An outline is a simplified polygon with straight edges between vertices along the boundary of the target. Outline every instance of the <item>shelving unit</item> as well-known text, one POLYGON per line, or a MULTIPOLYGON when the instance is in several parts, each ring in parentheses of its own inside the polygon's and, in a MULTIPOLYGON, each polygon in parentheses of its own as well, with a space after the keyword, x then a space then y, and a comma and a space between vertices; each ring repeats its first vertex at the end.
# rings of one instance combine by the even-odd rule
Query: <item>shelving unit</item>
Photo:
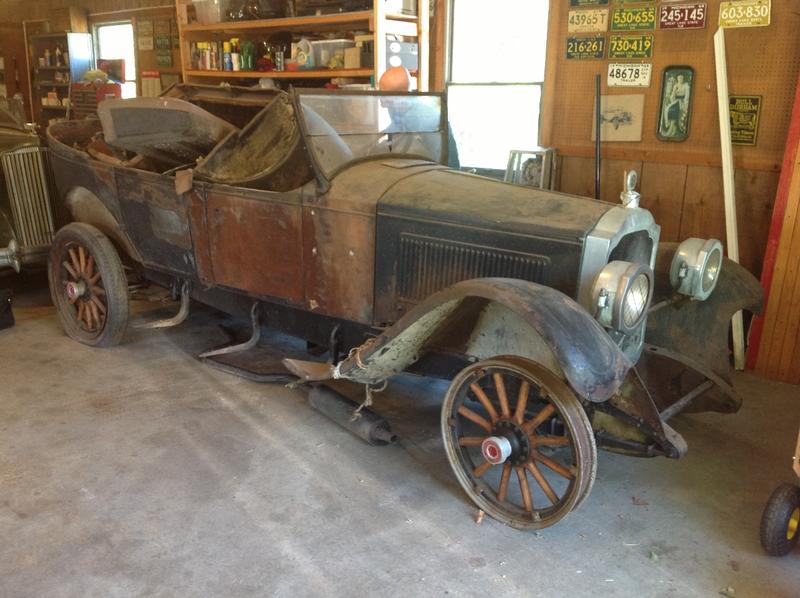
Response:
POLYGON ((337 78, 358 79, 368 83, 372 78, 377 81, 387 68, 387 36, 400 36, 414 39, 418 44, 419 67, 416 73, 419 91, 427 91, 429 84, 429 3, 424 0, 417 1, 417 16, 388 13, 385 9, 385 0, 374 0, 372 10, 316 16, 292 17, 262 20, 221 22, 212 24, 189 23, 191 0, 176 0, 180 39, 182 76, 184 81, 198 83, 223 80, 229 82, 267 77, 284 80, 321 80, 337 78), (352 69, 319 69, 288 71, 224 71, 191 69, 190 43, 201 41, 220 41, 234 37, 253 40, 265 37, 279 31, 288 31, 294 34, 312 36, 325 33, 338 32, 351 36, 356 32, 368 32, 373 36, 374 58, 372 67, 352 69))
POLYGON ((51 118, 60 117, 68 112, 67 100, 71 82, 80 80, 85 72, 91 68, 93 57, 93 49, 91 35, 87 33, 73 33, 61 32, 34 35, 30 37, 34 77, 31 83, 32 100, 31 105, 35 120, 45 127, 51 118), (65 64, 40 64, 47 50, 49 52, 51 60, 55 61, 55 51, 58 46, 67 57, 65 64), (44 103, 49 93, 54 91, 57 95, 59 104, 53 105, 44 103))

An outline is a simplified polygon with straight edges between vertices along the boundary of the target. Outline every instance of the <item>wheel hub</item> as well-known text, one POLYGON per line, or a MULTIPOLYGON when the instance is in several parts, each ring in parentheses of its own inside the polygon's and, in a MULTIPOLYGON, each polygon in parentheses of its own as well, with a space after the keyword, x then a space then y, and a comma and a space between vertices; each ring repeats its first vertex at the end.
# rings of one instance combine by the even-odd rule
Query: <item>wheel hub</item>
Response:
POLYGON ((75 282, 71 281, 66 284, 66 293, 68 297, 71 301, 74 301, 81 297, 85 295, 87 291, 87 284, 83 281, 79 281, 75 282))
MULTIPOLYGON (((495 434, 484 441, 489 449, 493 446, 502 450, 498 455, 503 457, 496 463, 501 463, 508 460, 515 465, 523 465, 530 459, 531 451, 531 444, 528 435, 515 423, 511 421, 506 420, 497 422, 494 430, 495 434), (508 447, 507 451, 503 451, 500 447, 508 447), (492 443, 487 443, 487 441, 492 441, 492 443)), ((491 463, 495 463, 490 458, 491 454, 487 455, 487 452, 482 444, 482 450, 484 458, 491 463)))

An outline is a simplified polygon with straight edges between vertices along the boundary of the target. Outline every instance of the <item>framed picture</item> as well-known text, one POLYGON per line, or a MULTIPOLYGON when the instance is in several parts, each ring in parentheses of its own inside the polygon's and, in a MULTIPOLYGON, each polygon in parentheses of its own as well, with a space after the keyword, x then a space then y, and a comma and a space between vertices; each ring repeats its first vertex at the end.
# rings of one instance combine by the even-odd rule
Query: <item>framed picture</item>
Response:
MULTIPOLYGON (((600 122, 601 126, 600 139, 604 142, 639 142, 642 138, 645 94, 616 94, 614 95, 601 95, 601 107, 600 122)), ((596 116, 593 116, 591 140, 596 140, 596 116)))
POLYGON ((680 142, 685 141, 689 135, 692 104, 692 97, 694 70, 688 66, 671 66, 664 69, 662 80, 660 105, 658 113, 657 138, 663 141, 680 142))
POLYGON ((511 150, 504 179, 505 182, 543 189, 552 189, 554 180, 556 157, 555 150, 550 148, 539 148, 531 151, 511 150))

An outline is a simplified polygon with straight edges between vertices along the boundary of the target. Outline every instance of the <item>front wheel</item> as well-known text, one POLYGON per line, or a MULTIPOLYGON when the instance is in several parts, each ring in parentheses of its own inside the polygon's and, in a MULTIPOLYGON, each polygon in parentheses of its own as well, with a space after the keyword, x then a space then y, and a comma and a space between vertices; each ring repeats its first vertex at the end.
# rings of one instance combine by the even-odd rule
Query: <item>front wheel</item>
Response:
POLYGON ((800 537, 800 487, 794 484, 785 483, 778 487, 771 496, 765 508, 761 521, 760 534, 762 546, 767 553, 773 556, 785 556, 795 547, 800 537))
POLYGON ((90 346, 107 347, 117 345, 122 340, 128 320, 129 306, 126 277, 119 255, 108 238, 95 228, 83 223, 71 223, 59 230, 54 239, 48 258, 48 275, 51 297, 61 323, 68 336, 77 341, 90 346))
POLYGON ((441 426, 448 459, 461 485, 473 501, 490 516, 513 527, 524 529, 542 529, 560 522, 586 498, 594 481, 597 457, 593 431, 581 403, 566 383, 544 367, 529 360, 513 357, 500 357, 471 365, 460 372, 450 385, 443 402, 441 426))

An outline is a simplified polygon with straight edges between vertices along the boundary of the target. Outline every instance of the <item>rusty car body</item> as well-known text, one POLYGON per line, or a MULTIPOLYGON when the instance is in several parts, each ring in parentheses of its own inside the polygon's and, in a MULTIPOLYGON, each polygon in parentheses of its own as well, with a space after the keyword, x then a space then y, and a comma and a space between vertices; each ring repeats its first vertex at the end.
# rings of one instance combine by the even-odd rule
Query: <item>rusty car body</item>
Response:
POLYGON ((529 529, 555 524, 586 499, 594 479, 597 446, 631 455, 681 457, 687 445, 666 421, 684 409, 736 412, 741 402, 731 383, 727 336, 730 317, 740 309, 758 310, 761 287, 746 270, 724 258, 719 241, 691 239, 679 244, 659 243, 659 227, 645 209, 501 183, 447 168, 446 106, 442 95, 310 90, 281 91, 177 85, 156 100, 114 100, 101 105, 100 120, 52 124, 48 133, 58 188, 75 222, 60 230, 50 256, 50 290, 67 334, 82 342, 102 347, 120 342, 127 320, 127 293, 120 257, 151 281, 207 304, 254 320, 254 339, 260 322, 331 350, 328 361, 286 360, 286 365, 303 383, 320 384, 337 379, 364 384, 366 408, 389 378, 404 371, 453 379, 443 403, 441 426, 448 458, 461 485, 480 509, 512 526, 529 529))

